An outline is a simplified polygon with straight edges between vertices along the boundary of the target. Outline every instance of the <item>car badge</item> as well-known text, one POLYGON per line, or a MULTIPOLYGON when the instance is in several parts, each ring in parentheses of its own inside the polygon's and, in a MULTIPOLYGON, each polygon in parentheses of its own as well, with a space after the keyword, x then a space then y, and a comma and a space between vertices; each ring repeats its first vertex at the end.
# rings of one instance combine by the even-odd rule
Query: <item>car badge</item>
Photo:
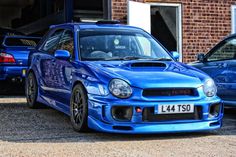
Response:
POLYGON ((119 40, 117 39, 115 39, 114 42, 115 45, 119 45, 119 40))

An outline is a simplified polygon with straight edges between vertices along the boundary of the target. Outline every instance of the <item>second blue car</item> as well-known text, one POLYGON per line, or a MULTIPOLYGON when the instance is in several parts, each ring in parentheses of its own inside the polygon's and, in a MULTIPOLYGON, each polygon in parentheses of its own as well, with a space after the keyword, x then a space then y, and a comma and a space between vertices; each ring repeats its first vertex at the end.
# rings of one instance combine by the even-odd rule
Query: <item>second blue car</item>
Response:
POLYGON ((24 82, 22 81, 26 75, 26 71, 28 67, 28 57, 31 50, 36 46, 40 39, 39 37, 33 37, 14 35, 3 35, 5 36, 0 36, 0 81, 14 81, 24 82))
POLYGON ((236 34, 234 34, 227 37, 223 40, 221 41, 209 51, 205 56, 202 52, 202 54, 198 54, 198 61, 191 63, 189 64, 203 71, 212 77, 216 83, 216 85, 218 88, 218 95, 223 101, 226 106, 232 106, 236 107, 236 34))
POLYGON ((223 108, 221 101, 216 95, 217 90, 213 80, 209 76, 194 68, 175 61, 178 58, 173 58, 165 48, 149 34, 139 28, 122 25, 113 22, 101 21, 96 23, 71 23, 52 26, 49 32, 38 45, 35 50, 31 55, 31 64, 27 73, 26 86, 26 94, 29 107, 34 108, 38 108, 38 102, 48 105, 70 116, 72 125, 75 130, 80 132, 85 131, 89 128, 99 131, 117 133, 152 133, 175 132, 184 132, 210 130, 220 128, 222 124, 223 108))

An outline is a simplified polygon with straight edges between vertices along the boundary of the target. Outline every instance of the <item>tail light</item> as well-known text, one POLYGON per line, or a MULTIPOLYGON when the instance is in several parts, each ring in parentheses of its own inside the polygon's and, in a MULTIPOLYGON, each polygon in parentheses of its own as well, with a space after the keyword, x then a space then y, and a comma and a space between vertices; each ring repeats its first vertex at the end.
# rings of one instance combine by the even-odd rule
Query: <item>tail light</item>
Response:
POLYGON ((0 63, 15 63, 15 61, 14 57, 10 54, 8 54, 4 52, 0 52, 0 63))

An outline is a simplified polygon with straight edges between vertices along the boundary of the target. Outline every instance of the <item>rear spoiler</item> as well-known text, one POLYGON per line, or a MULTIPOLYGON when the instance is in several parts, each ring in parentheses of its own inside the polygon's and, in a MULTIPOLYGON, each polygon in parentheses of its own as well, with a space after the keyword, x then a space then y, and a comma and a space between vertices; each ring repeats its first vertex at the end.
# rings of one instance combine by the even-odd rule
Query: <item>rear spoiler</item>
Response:
POLYGON ((36 46, 41 39, 41 37, 25 36, 19 35, 16 35, 12 36, 5 36, 3 42, 2 41, 2 46, 7 47, 36 47, 36 46), (8 40, 13 39, 10 41, 8 40))
POLYGON ((22 38, 35 39, 40 39, 43 37, 31 36, 17 35, 6 35, 5 38, 22 38))

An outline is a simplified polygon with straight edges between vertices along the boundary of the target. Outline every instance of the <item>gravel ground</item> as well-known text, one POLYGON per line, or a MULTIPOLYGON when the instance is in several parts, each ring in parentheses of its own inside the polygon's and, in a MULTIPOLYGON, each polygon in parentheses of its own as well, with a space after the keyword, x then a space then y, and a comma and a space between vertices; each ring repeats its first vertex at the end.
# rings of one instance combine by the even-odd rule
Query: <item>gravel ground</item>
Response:
POLYGON ((128 135, 110 134, 94 132, 86 133, 78 133, 74 132, 70 124, 69 118, 65 115, 50 108, 38 109, 35 110, 27 108, 25 98, 22 96, 0 96, 0 156, 7 157, 41 157, 54 156, 58 157, 83 156, 87 157, 100 156, 102 157, 107 156, 115 157, 116 156, 123 157, 128 156, 132 157, 171 156, 175 157, 180 156, 229 156, 236 157, 236 109, 230 109, 226 110, 226 115, 224 119, 224 125, 222 129, 216 131, 201 133, 175 134, 143 135, 128 135))

